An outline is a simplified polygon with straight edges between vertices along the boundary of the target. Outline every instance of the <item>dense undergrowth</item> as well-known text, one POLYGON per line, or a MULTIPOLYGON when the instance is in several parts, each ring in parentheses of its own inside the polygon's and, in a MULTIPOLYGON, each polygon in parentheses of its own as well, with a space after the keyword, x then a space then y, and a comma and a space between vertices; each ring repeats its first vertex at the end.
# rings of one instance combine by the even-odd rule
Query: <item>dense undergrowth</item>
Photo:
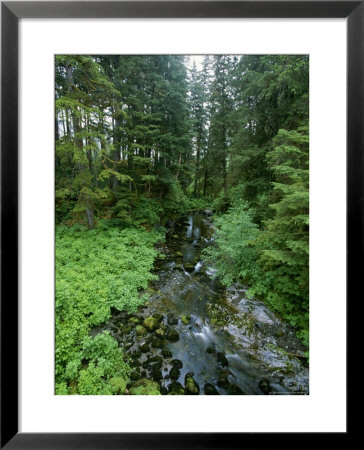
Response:
POLYGON ((118 343, 107 332, 92 338, 89 331, 94 327, 106 322, 111 316, 111 308, 126 311, 134 311, 147 300, 145 295, 140 295, 140 290, 145 289, 152 278, 151 269, 158 252, 153 245, 164 237, 161 232, 153 231, 149 232, 142 228, 109 228, 101 224, 92 231, 80 226, 68 227, 57 227, 56 234, 56 394, 78 394, 101 395, 116 393, 125 389, 128 378, 129 367, 123 360, 122 350, 118 347, 118 343))
POLYGON ((272 150, 266 155, 272 166, 275 179, 269 201, 265 195, 260 198, 255 209, 250 207, 248 203, 241 201, 241 192, 245 188, 244 184, 238 185, 230 193, 229 197, 217 198, 213 206, 220 214, 215 220, 217 245, 206 250, 205 255, 208 261, 218 269, 218 274, 224 284, 229 285, 236 281, 243 281, 249 288, 248 294, 261 298, 293 326, 298 330, 298 336, 308 345, 309 311, 309 228, 308 137, 307 127, 303 127, 297 131, 280 130, 273 142, 272 150), (264 206, 271 211, 258 227, 256 221, 256 211, 264 206))

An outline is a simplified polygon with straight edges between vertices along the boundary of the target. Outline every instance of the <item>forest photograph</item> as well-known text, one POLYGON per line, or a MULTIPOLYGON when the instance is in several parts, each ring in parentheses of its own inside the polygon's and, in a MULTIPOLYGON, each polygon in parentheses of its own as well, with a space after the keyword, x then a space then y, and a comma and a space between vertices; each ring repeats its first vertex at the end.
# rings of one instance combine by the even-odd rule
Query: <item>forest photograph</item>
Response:
POLYGON ((55 395, 309 395, 309 56, 292 54, 246 55, 62 55, 55 57, 55 395))

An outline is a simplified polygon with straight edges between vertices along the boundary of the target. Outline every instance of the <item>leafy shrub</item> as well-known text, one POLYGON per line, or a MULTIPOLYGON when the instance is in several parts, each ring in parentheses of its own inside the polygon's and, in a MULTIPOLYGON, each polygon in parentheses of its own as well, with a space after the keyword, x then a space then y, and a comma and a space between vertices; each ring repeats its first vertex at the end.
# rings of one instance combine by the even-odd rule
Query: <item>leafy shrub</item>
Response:
POLYGON ((191 197, 193 198, 187 198, 186 205, 187 212, 188 211, 195 211, 209 209, 211 208, 211 201, 205 198, 195 198, 191 197))
POLYGON ((235 281, 240 279, 245 278, 255 270, 257 254, 255 249, 252 244, 257 235, 258 231, 257 225, 252 222, 252 216, 253 212, 248 210, 246 202, 233 207, 225 214, 215 219, 217 245, 204 250, 205 259, 209 263, 214 264, 218 271, 219 277, 224 284, 229 285, 235 281))
POLYGON ((126 376, 128 369, 122 358, 122 354, 115 340, 107 334, 98 335, 93 340, 89 335, 91 328, 106 322, 111 316, 111 307, 121 310, 132 311, 145 302, 146 296, 139 295, 139 290, 147 287, 149 281, 154 277, 150 272, 157 254, 153 244, 164 236, 156 231, 148 232, 143 229, 129 228, 121 230, 117 228, 108 228, 104 222, 99 227, 91 231, 80 225, 70 228, 57 226, 56 235, 56 376, 56 393, 65 394, 65 385, 70 393, 113 393, 107 381, 116 376, 126 376), (82 363, 87 361, 87 367, 82 363))
POLYGON ((140 196, 134 208, 132 214, 133 224, 147 224, 151 226, 157 225, 160 221, 163 209, 160 203, 156 199, 140 196))

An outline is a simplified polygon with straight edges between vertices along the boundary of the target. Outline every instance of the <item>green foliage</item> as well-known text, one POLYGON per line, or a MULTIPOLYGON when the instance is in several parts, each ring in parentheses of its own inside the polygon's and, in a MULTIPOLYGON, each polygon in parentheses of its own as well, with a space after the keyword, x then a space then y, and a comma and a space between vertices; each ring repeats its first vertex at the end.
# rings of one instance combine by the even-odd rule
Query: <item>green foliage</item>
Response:
POLYGON ((83 226, 65 227, 57 227, 56 234, 56 391, 64 394, 67 385, 70 393, 76 391, 81 394, 110 394, 112 390, 108 382, 113 377, 126 377, 128 370, 116 341, 107 334, 97 335, 93 340, 89 335, 91 328, 107 321, 111 315, 111 307, 121 310, 133 311, 147 299, 139 294, 139 289, 145 289, 153 276, 150 272, 157 254, 153 246, 156 241, 162 238, 162 234, 134 228, 124 229, 112 228, 102 221, 99 227, 93 230, 88 230, 83 226), (82 366, 86 359, 87 367, 82 366))
POLYGON ((167 217, 176 214, 180 214, 184 212, 188 209, 188 201, 187 197, 184 193, 177 179, 168 172, 164 172, 164 174, 160 176, 160 180, 163 197, 163 207, 164 213, 167 217))
POLYGON ((200 198, 187 197, 186 202, 186 210, 189 211, 196 211, 210 209, 211 207, 211 201, 208 199, 202 197, 200 198))
POLYGON ((225 285, 231 285, 234 281, 245 278, 255 270, 257 254, 256 250, 252 244, 258 233, 258 226, 252 222, 252 211, 247 209, 247 204, 242 203, 234 206, 225 214, 215 219, 217 246, 205 248, 204 253, 207 262, 213 264, 218 270, 219 277, 225 285))
POLYGON ((161 219, 161 216, 163 212, 163 208, 161 204, 158 200, 142 196, 137 199, 138 200, 134 206, 132 214, 132 220, 134 224, 147 224, 153 226, 159 224, 161 219))
POLYGON ((265 298, 271 306, 289 320, 291 324, 303 330, 301 335, 307 342, 309 294, 309 214, 308 141, 308 127, 304 126, 292 131, 280 130, 274 140, 274 146, 272 151, 267 154, 267 159, 275 175, 275 182, 273 182, 273 192, 278 200, 270 205, 274 212, 273 217, 264 223, 265 227, 258 240, 257 245, 261 252, 259 263, 262 269, 262 274, 252 288, 252 292, 265 298))
POLYGON ((218 268, 220 278, 227 284, 242 278, 250 287, 250 293, 265 299, 271 307, 297 327, 303 340, 308 343, 308 98, 309 63, 307 55, 209 55, 204 58, 202 71, 194 67, 187 73, 186 57, 179 55, 57 55, 55 59, 56 181, 56 224, 80 225, 72 228, 57 227, 57 295, 56 310, 57 344, 56 352, 57 393, 106 392, 123 391, 109 384, 110 377, 120 379, 115 366, 113 374, 98 358, 84 363, 84 340, 91 328, 107 320, 112 306, 121 310, 134 310, 143 300, 137 292, 151 279, 150 271, 155 255, 153 245, 159 235, 147 232, 166 220, 189 210, 212 208, 219 216, 216 220, 217 245, 206 252, 207 259, 218 268), (125 228, 138 224, 142 229, 125 228))
MULTIPOLYGON (((250 286, 248 294, 262 298, 277 312, 299 330, 299 336, 308 345, 309 252, 309 241, 308 214, 309 206, 308 163, 308 126, 302 126, 297 131, 280 130, 273 141, 273 149, 267 153, 267 161, 275 176, 271 198, 276 200, 268 205, 272 210, 272 218, 265 220, 263 228, 259 230, 253 222, 254 212, 247 204, 238 199, 239 186, 231 195, 235 202, 228 212, 215 220, 216 227, 217 245, 206 250, 208 261, 214 263, 222 282, 228 285, 237 280, 243 280, 250 286)), ((267 199, 262 197, 262 202, 266 203, 267 199)))

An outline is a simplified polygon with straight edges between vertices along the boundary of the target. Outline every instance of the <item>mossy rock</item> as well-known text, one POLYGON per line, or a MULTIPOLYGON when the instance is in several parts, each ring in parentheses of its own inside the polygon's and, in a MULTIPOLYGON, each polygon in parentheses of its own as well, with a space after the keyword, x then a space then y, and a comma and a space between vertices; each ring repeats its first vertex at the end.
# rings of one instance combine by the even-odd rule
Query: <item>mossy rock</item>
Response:
POLYGON ((227 373, 221 373, 217 382, 217 386, 224 389, 228 389, 230 386, 230 380, 229 382, 227 373))
POLYGON ((216 352, 215 348, 213 346, 209 346, 208 348, 207 346, 206 353, 211 354, 215 354, 216 352))
POLYGON ((165 337, 168 341, 175 342, 179 340, 179 334, 175 329, 171 328, 169 328, 166 333, 165 337))
POLYGON ((162 314, 156 313, 151 316, 156 319, 159 322, 157 323, 161 323, 163 321, 164 317, 162 314))
POLYGON ((163 349, 161 353, 164 358, 171 358, 172 356, 172 352, 171 352, 167 349, 163 349))
POLYGON ((109 384, 113 393, 114 394, 119 395, 124 394, 129 380, 127 380, 123 377, 114 377, 109 380, 109 384))
POLYGON ((182 323, 186 325, 189 324, 190 320, 191 320, 191 316, 187 315, 183 315, 179 318, 181 318, 182 323))
POLYGON ((191 372, 185 375, 185 390, 187 394, 192 395, 198 395, 200 390, 198 385, 196 381, 194 379, 191 372))
POLYGON ((150 348, 148 344, 146 343, 142 343, 144 344, 140 345, 140 347, 139 347, 141 352, 146 353, 150 350, 150 348))
POLYGON ((129 393, 132 395, 161 395, 158 383, 154 381, 144 378, 133 384, 134 385, 130 388, 129 393))
POLYGON ((159 382, 163 377, 162 373, 159 367, 158 369, 158 366, 154 366, 151 371, 151 376, 153 380, 159 382))
POLYGON ((184 263, 184 267, 187 272, 192 273, 194 271, 195 267, 195 265, 190 263, 186 263, 185 265, 184 263))
POLYGON ((228 365, 228 361, 226 357, 222 352, 218 352, 216 355, 217 360, 219 364, 223 367, 227 367, 228 365))
POLYGON ((268 380, 264 379, 262 380, 260 380, 258 384, 258 387, 265 395, 269 394, 270 390, 271 390, 270 385, 268 380))
POLYGON ((245 395, 245 394, 240 387, 233 384, 230 384, 229 388, 228 386, 228 391, 229 395, 245 395))
POLYGON ((140 319, 138 317, 134 316, 132 316, 131 318, 130 316, 129 322, 132 324, 138 324, 140 323, 140 319))
POLYGON ((151 346, 154 348, 162 348, 163 346, 163 342, 162 340, 158 338, 154 338, 151 343, 151 346))
POLYGON ((172 367, 169 373, 170 378, 174 380, 178 380, 181 374, 181 373, 177 366, 176 368, 175 366, 173 367, 172 367))
POLYGON ((145 327, 141 325, 138 325, 135 327, 136 335, 140 337, 145 337, 147 335, 147 331, 145 327))
POLYGON ((133 359, 137 359, 140 358, 140 357, 142 353, 140 349, 138 350, 137 350, 130 354, 132 355, 130 355, 133 359))
POLYGON ((143 367, 157 367, 160 369, 161 369, 163 362, 163 361, 162 357, 158 356, 154 356, 148 359, 143 363, 143 367))
POLYGON ((183 364, 182 361, 178 360, 179 359, 175 359, 171 361, 172 366, 173 366, 179 369, 183 368, 183 364))
POLYGON ((129 325, 131 324, 127 325, 122 325, 120 328, 120 333, 124 335, 126 335, 130 333, 133 328, 133 325, 129 325))
POLYGON ((210 383, 206 383, 204 386, 204 389, 205 395, 219 395, 219 394, 214 385, 210 383))
POLYGON ((163 339, 165 334, 165 330, 161 329, 163 328, 157 328, 159 329, 155 330, 155 334, 156 334, 158 338, 163 339))
POLYGON ((178 319, 172 314, 168 314, 167 319, 168 324, 171 325, 177 325, 178 323, 178 319))
POLYGON ((181 383, 177 382, 178 381, 174 381, 168 386, 169 394, 167 395, 185 395, 185 391, 181 383))
POLYGON ((159 322, 155 317, 151 316, 144 319, 143 324, 144 327, 150 331, 154 331, 159 328, 159 322))

